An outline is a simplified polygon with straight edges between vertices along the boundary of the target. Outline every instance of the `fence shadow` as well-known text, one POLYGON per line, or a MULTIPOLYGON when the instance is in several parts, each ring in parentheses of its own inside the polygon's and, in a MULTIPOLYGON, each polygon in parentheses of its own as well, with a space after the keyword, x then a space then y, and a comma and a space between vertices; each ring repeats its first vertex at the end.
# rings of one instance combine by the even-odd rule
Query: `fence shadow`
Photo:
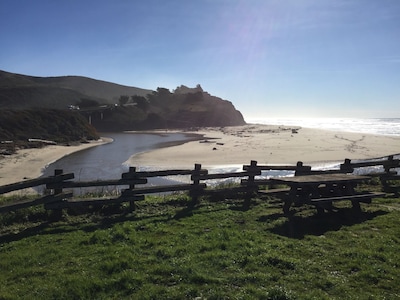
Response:
POLYGON ((159 209, 157 212, 153 207, 148 208, 154 213, 146 213, 138 215, 136 211, 132 211, 118 207, 113 210, 109 210, 109 205, 106 210, 86 209, 86 214, 77 213, 72 208, 61 219, 51 220, 48 216, 47 221, 43 216, 34 223, 27 223, 29 226, 18 232, 6 232, 0 235, 0 244, 19 240, 37 235, 46 235, 61 234, 81 230, 85 232, 93 232, 99 229, 106 229, 111 227, 116 224, 131 221, 141 221, 143 220, 156 219, 152 222, 161 222, 160 218, 164 218, 165 222, 175 219, 193 216, 193 211, 197 209, 198 205, 192 205, 188 201, 176 199, 160 203, 158 203, 159 209), (176 213, 171 215, 171 211, 163 208, 170 206, 176 209, 176 213), (73 218, 72 222, 69 217, 73 218))
POLYGON ((0 235, 0 244, 7 243, 20 240, 29 237, 37 235, 43 234, 44 230, 50 227, 50 222, 41 222, 43 223, 26 228, 23 230, 17 233, 12 232, 3 234, 4 235, 0 235))
MULTIPOLYGON (((284 222, 270 229, 269 230, 273 233, 295 239, 301 239, 308 235, 313 235, 318 236, 330 231, 338 231, 344 226, 350 226, 364 222, 373 219, 378 216, 387 214, 388 212, 382 210, 371 212, 363 212, 357 215, 355 215, 351 208, 342 208, 335 212, 331 212, 320 215, 316 214, 311 216, 301 217, 303 216, 293 216, 289 218, 284 222)), ((275 215, 275 219, 279 217, 275 215)))

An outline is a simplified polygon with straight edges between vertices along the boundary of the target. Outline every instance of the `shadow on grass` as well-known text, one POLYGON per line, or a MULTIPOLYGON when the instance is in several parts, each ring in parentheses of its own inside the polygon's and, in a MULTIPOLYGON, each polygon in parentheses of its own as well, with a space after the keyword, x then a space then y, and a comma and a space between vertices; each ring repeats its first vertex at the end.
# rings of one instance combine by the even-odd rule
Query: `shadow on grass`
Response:
POLYGON ((24 228, 16 228, 12 229, 12 223, 9 230, 0 235, 0 244, 19 240, 37 235, 46 235, 61 234, 81 230, 85 232, 93 232, 99 229, 105 229, 110 228, 116 224, 131 221, 139 221, 148 220, 148 223, 167 222, 173 219, 177 219, 192 216, 194 210, 198 209, 198 206, 186 201, 179 201, 175 200, 157 204, 158 210, 151 207, 152 213, 139 215, 135 211, 131 212, 128 210, 120 209, 114 210, 112 209, 107 212, 94 211, 86 211, 86 214, 76 214, 76 212, 70 212, 61 217, 59 220, 47 220, 44 218, 35 222, 27 222, 24 228), (165 206, 173 207, 173 211, 159 209, 165 206))
MULTIPOLYGON (((103 207, 82 208, 78 207, 72 209, 64 210, 64 214, 59 219, 51 220, 46 212, 38 218, 19 227, 13 227, 13 225, 21 223, 14 218, 8 226, 10 228, 0 233, 0 243, 6 243, 19 240, 37 235, 46 235, 61 234, 81 230, 85 232, 93 232, 99 229, 105 229, 110 228, 116 224, 131 221, 139 222, 144 221, 148 223, 154 223, 167 222, 191 217, 195 214, 204 214, 224 210, 240 211, 244 212, 257 206, 261 202, 253 200, 248 201, 238 198, 204 200, 194 203, 185 198, 179 198, 155 203, 147 202, 137 202, 135 211, 131 212, 128 207, 112 206, 103 207), (216 203, 224 203, 223 207, 214 205, 216 203), (206 210, 200 209, 206 205, 206 210)), ((146 226, 139 226, 140 230, 146 226)))
MULTIPOLYGON (((136 211, 132 212, 122 211, 124 210, 108 211, 109 214, 90 214, 82 216, 65 216, 61 221, 53 222, 43 220, 40 224, 34 222, 29 224, 24 228, 12 228, 0 236, 0 243, 6 243, 19 240, 36 235, 45 235, 60 234, 80 230, 87 232, 92 232, 97 230, 110 228, 116 224, 131 221, 144 221, 150 223, 168 222, 172 220, 177 220, 190 217, 196 214, 206 214, 212 212, 223 210, 246 211, 250 208, 243 200, 232 199, 224 201, 225 206, 213 206, 211 202, 202 202, 194 204, 184 199, 175 199, 159 203, 155 203, 139 204, 140 208, 136 211), (202 206, 207 206, 207 209, 201 209, 202 206)), ((364 212, 360 214, 354 214, 353 210, 349 208, 342 208, 335 212, 326 213, 322 215, 313 214, 303 215, 293 215, 287 219, 281 211, 281 207, 281 202, 274 202, 265 208, 274 210, 258 218, 258 222, 262 222, 269 223, 273 228, 267 229, 274 233, 292 238, 300 239, 307 235, 323 235, 325 232, 339 230, 342 226, 349 226, 366 221, 387 213, 383 210, 372 212, 364 212)), ((259 205, 262 202, 252 201, 247 203, 252 208, 259 205)), ((139 229, 146 226, 137 225, 139 229)))
POLYGON ((40 234, 46 229, 49 228, 49 222, 43 222, 43 223, 26 228, 24 230, 20 231, 17 233, 11 232, 13 233, 7 233, 1 236, 0 237, 0 244, 16 241, 32 236, 40 234))
MULTIPOLYGON (((306 235, 313 235, 318 236, 330 231, 337 231, 343 226, 349 226, 367 221, 381 215, 387 214, 387 212, 382 210, 371 212, 363 212, 356 214, 354 212, 351 208, 342 208, 335 212, 324 213, 323 215, 316 214, 309 216, 290 216, 285 222, 275 226, 269 230, 273 233, 292 238, 301 239, 306 235)), ((275 218, 276 220, 283 215, 276 214, 275 218)), ((268 218, 270 221, 271 215, 268 218)), ((261 218, 260 221, 264 221, 261 218)))

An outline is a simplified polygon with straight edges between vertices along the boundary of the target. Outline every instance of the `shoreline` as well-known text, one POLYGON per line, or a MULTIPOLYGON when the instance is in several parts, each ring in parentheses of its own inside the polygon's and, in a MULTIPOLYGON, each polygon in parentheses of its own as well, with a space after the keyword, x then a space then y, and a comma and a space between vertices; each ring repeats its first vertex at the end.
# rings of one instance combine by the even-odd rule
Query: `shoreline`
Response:
POLYGON ((400 137, 348 132, 309 128, 305 128, 298 126, 269 125, 259 124, 248 124, 243 126, 208 128, 202 128, 196 131, 178 131, 184 133, 197 134, 203 137, 199 140, 186 142, 180 145, 157 149, 132 155, 126 162, 130 166, 154 168, 183 167, 192 168, 196 162, 205 167, 240 165, 249 164, 251 160, 255 160, 260 164, 289 165, 295 164, 299 161, 309 165, 323 165, 342 162, 347 158, 352 159, 367 159, 383 157, 390 155, 397 155, 400 151, 400 137))
POLYGON ((19 149, 15 154, 9 155, 4 155, 0 157, 0 185, 5 185, 14 183, 29 179, 34 179, 40 177, 44 168, 54 162, 68 155, 93 147, 112 142, 113 140, 109 138, 101 137, 101 139, 96 141, 91 141, 87 143, 82 143, 78 145, 67 146, 53 145, 40 148, 19 149))
MULTIPOLYGON (((249 124, 241 126, 200 128, 195 130, 157 130, 145 132, 150 134, 181 133, 187 135, 189 139, 184 141, 160 143, 159 148, 134 154, 124 164, 141 168, 161 169, 193 168, 195 163, 200 163, 204 168, 218 169, 242 166, 255 159, 259 164, 284 165, 293 165, 300 161, 307 165, 318 166, 330 166, 343 162, 345 158, 354 159, 369 159, 399 154, 400 150, 400 136, 388 136, 325 130, 296 126, 249 124)), ((92 147, 112 142, 111 138, 101 138, 101 140, 75 146, 63 146, 53 145, 38 149, 26 149, 18 150, 16 154, 0 157, 0 185, 5 185, 39 177, 46 166, 70 154, 92 147)), ((128 131, 132 133, 144 133, 142 132, 128 131)))

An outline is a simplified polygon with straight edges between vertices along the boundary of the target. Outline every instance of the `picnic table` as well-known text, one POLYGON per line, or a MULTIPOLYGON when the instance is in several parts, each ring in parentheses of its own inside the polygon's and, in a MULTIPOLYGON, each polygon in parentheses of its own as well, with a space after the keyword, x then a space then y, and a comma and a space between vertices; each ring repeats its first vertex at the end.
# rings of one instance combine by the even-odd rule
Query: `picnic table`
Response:
POLYGON ((367 176, 363 176, 346 174, 319 174, 317 175, 308 175, 289 177, 274 177, 270 179, 275 183, 288 185, 290 189, 284 200, 283 210, 285 214, 288 214, 292 205, 300 206, 306 204, 314 205, 317 209, 318 213, 322 213, 326 210, 332 210, 334 201, 350 200, 355 211, 361 211, 360 202, 370 203, 372 198, 386 195, 383 193, 366 192, 358 193, 355 189, 358 184, 371 178, 367 176))

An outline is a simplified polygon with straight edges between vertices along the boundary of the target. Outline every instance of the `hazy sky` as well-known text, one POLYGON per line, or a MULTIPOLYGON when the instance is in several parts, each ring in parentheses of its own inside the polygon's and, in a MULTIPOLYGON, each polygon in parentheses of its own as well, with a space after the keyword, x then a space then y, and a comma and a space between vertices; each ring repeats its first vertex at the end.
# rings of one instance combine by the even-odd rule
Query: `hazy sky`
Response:
POLYGON ((211 94, 230 101, 244 114, 245 118, 295 117, 400 117, 400 0, 139 0, 0 0, 0 70, 37 76, 79 75, 154 90, 159 86, 172 90, 181 84, 193 87, 198 83, 211 94))

